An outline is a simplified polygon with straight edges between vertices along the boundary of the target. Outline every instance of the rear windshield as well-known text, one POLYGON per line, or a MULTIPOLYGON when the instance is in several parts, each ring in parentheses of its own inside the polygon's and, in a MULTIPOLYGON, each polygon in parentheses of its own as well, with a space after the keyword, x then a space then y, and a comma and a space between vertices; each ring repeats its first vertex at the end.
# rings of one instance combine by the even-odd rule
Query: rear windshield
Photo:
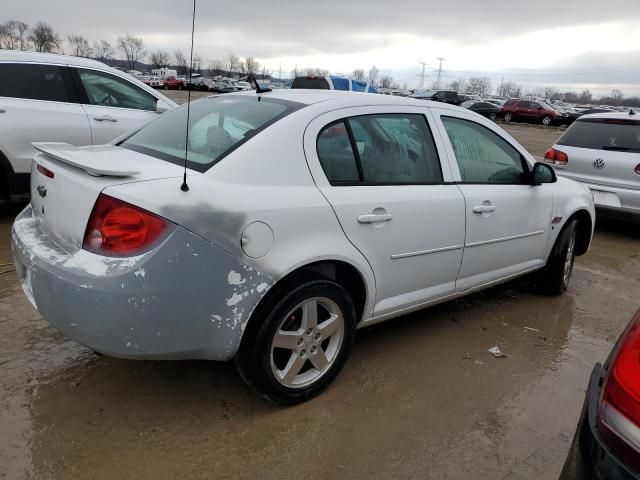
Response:
MULTIPOLYGON (((234 150, 267 127, 303 106, 299 103, 262 97, 260 102, 257 96, 244 96, 224 95, 218 97, 202 99, 191 104, 189 124, 187 166, 197 171, 204 172, 234 150)), ((185 149, 185 129, 187 118, 187 110, 184 106, 162 116, 136 132, 119 144, 121 147, 136 151, 156 158, 180 165, 184 165, 185 149)))
POLYGON ((330 86, 328 82, 325 78, 318 77, 312 78, 300 77, 295 79, 292 83, 291 88, 296 89, 322 89, 329 90, 330 86))
POLYGON ((632 151, 636 152, 640 151, 640 121, 636 120, 620 119, 580 119, 573 124, 563 135, 559 140, 557 144, 567 146, 592 149, 623 151, 632 151))

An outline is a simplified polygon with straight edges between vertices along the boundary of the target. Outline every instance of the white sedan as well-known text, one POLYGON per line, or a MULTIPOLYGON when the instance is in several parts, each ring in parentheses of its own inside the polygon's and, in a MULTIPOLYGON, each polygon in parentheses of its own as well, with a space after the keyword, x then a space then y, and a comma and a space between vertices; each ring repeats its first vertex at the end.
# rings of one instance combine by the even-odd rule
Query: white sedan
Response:
POLYGON ((12 242, 16 268, 26 294, 43 316, 64 334, 103 354, 134 359, 192 358, 235 361, 243 378, 263 396, 285 405, 303 401, 319 393, 338 375, 350 352, 356 329, 482 289, 537 270, 541 289, 556 295, 567 289, 575 257, 588 251, 594 223, 594 205, 588 189, 570 180, 557 178, 551 166, 538 162, 493 122, 459 107, 398 97, 318 90, 281 90, 262 94, 247 92, 203 99, 191 104, 188 143, 185 138, 186 107, 177 108, 114 145, 78 148, 64 144, 39 144, 32 175, 32 202, 14 222, 12 242))

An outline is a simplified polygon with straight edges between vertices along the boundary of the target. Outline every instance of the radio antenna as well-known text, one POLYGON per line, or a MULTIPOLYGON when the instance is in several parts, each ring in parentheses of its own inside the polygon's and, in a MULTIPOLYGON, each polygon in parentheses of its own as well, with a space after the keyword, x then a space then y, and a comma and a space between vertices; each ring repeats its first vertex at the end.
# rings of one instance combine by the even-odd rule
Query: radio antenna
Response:
POLYGON ((187 172, 188 150, 189 125, 190 119, 190 108, 191 88, 192 82, 193 60, 194 38, 196 6, 196 0, 193 0, 192 28, 191 37, 191 44, 189 66, 189 82, 187 85, 188 96, 187 105, 187 114, 185 136, 185 146, 184 165, 183 182, 180 188, 184 192, 190 191, 187 182, 187 172))

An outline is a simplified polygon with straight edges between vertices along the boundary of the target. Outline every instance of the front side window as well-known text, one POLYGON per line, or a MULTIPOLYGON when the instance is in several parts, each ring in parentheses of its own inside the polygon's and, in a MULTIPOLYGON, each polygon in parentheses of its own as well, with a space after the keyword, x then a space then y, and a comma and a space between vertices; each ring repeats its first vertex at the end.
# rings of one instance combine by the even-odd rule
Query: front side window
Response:
POLYGON ((0 63, 0 97, 4 97, 63 102, 77 102, 77 101, 67 66, 48 65, 21 63, 0 63))
POLYGON ((452 146, 460 172, 462 182, 475 183, 504 183, 511 184, 524 182, 525 176, 523 162, 521 154, 505 140, 489 129, 472 121, 453 117, 441 117, 452 146))
POLYGON ((155 111, 157 99, 152 95, 142 89, 123 79, 107 73, 92 70, 78 69, 79 76, 87 95, 89 104, 98 106, 115 107, 151 111, 155 111))
POLYGON ((299 103, 262 97, 260 101, 254 96, 241 96, 225 95, 207 98, 191 103, 187 143, 186 134, 187 110, 184 106, 164 114, 123 141, 120 146, 179 165, 183 165, 186 148, 188 160, 186 166, 197 171, 204 172, 238 147, 273 123, 302 107, 299 103))

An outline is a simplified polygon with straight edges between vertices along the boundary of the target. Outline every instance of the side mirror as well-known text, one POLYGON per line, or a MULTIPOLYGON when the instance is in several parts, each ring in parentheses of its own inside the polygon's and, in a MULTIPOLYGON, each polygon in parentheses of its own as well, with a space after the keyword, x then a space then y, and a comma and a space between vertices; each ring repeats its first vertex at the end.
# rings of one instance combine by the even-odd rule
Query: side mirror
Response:
POLYGON ((557 177, 555 171, 552 167, 545 163, 539 162, 535 162, 531 177, 532 181, 532 185, 538 185, 557 182, 557 177))
POLYGON ((158 99, 156 103, 156 113, 163 113, 171 109, 171 106, 161 99, 158 99))

